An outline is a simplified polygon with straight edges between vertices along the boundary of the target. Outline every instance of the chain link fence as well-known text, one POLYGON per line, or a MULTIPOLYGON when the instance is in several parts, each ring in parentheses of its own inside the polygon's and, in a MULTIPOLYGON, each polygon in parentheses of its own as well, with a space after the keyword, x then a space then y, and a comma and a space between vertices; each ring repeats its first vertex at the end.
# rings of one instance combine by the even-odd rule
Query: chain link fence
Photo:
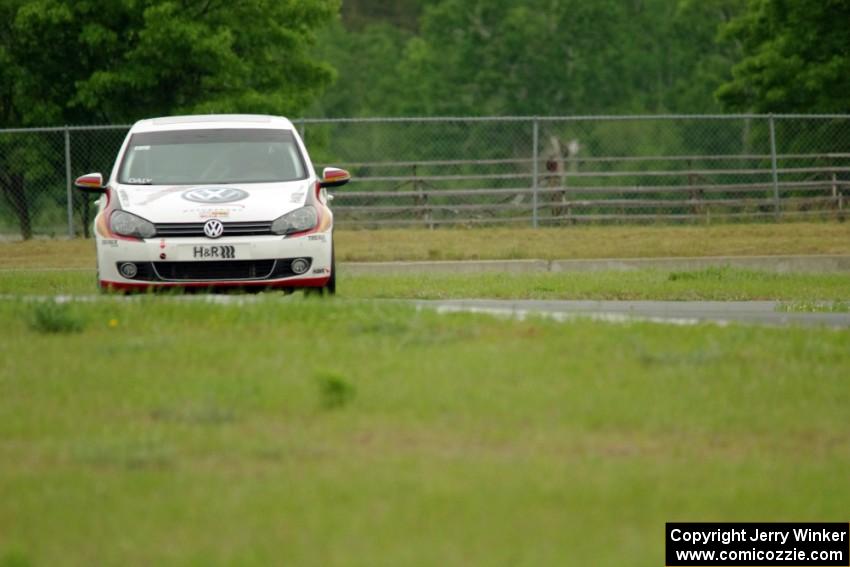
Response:
MULTIPOLYGON (((508 223, 535 227, 587 223, 691 222, 698 223, 814 218, 844 220, 850 188, 850 116, 752 115, 699 116, 310 119, 295 120, 318 168, 329 164, 350 169, 354 181, 335 193, 334 209, 339 227, 489 225, 508 223)), ((0 130, 0 235, 28 238, 32 236, 87 236, 93 213, 91 198, 72 189, 73 177, 92 171, 109 172, 128 126, 83 127, 0 130)))

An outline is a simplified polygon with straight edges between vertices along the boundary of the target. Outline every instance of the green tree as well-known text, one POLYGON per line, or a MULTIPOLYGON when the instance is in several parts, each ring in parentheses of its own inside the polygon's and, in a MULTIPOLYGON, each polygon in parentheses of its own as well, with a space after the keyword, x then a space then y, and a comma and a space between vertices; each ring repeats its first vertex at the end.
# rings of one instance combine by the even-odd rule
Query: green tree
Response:
POLYGON ((355 32, 374 24, 387 25, 404 30, 413 31, 417 29, 420 15, 424 6, 434 3, 438 0, 345 0, 342 7, 342 17, 347 27, 355 32))
POLYGON ((400 95, 388 98, 387 111, 398 114, 510 114, 529 115, 667 112, 710 112, 720 110, 712 92, 727 78, 735 47, 717 42, 718 27, 740 11, 747 0, 640 0, 626 3, 619 0, 529 0, 520 4, 509 0, 444 0, 426 6, 420 24, 420 32, 407 41, 394 73, 400 95))
POLYGON ((657 112, 670 112, 686 114, 714 113, 722 110, 713 93, 720 85, 731 77, 730 69, 739 54, 736 42, 719 41, 719 29, 744 10, 747 0, 679 0, 678 4, 665 0, 650 0, 644 3, 644 10, 630 18, 632 47, 625 49, 631 53, 630 67, 639 70, 634 97, 638 100, 637 110, 648 109, 657 112))
POLYGON ((546 114, 611 109, 621 90, 618 80, 626 71, 616 39, 618 25, 624 21, 623 2, 612 0, 598 2, 535 0, 518 4, 509 0, 445 0, 427 9, 423 18, 421 36, 408 43, 399 76, 410 92, 401 110, 405 113, 444 114, 546 114))
POLYGON ((850 111, 850 5, 847 0, 750 0, 746 12, 728 24, 723 32, 726 37, 742 44, 743 56, 732 68, 732 78, 718 89, 717 95, 727 109, 764 112, 844 113, 850 111))
POLYGON ((309 114, 330 117, 386 116, 400 105, 399 98, 405 95, 396 72, 400 54, 413 34, 401 28, 384 23, 371 23, 355 31, 347 30, 340 20, 323 30, 319 36, 318 57, 332 62, 337 71, 336 81, 310 110, 309 114))
MULTIPOLYGON (((220 112, 258 112, 293 115, 302 112, 334 78, 331 66, 314 60, 311 49, 317 30, 337 14, 340 0, 247 0, 236 2, 224 0, 0 0, 0 128, 76 123, 125 123, 149 116, 185 113, 220 112)), ((29 160, 11 159, 13 151, 0 148, 0 188, 17 215, 23 236, 30 237, 27 175, 19 166, 29 160)))

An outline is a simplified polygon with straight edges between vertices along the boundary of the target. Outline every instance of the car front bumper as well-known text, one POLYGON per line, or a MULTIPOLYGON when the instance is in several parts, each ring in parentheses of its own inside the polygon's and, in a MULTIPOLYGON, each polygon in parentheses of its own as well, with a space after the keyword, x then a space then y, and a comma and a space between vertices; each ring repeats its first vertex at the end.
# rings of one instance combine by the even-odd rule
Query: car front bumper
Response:
POLYGON ((214 240, 203 238, 154 238, 142 241, 98 237, 97 247, 99 282, 101 287, 118 290, 138 290, 173 287, 192 288, 228 288, 259 287, 282 288, 321 287, 327 284, 332 271, 332 237, 330 231, 285 238, 281 236, 226 237, 214 240), (293 272, 293 262, 296 258, 309 261, 308 269, 302 273, 293 272), (122 272, 121 267, 125 264, 133 264, 135 272, 131 269, 122 272))

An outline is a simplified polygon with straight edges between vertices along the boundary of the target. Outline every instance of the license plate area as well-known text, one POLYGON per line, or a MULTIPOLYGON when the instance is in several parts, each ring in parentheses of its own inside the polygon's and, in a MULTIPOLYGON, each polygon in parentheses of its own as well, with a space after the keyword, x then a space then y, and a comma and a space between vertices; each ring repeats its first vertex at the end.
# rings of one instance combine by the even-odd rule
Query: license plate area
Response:
POLYGON ((251 259, 250 247, 244 245, 224 244, 200 244, 196 245, 180 245, 178 252, 178 259, 182 261, 203 261, 226 260, 236 260, 251 259))

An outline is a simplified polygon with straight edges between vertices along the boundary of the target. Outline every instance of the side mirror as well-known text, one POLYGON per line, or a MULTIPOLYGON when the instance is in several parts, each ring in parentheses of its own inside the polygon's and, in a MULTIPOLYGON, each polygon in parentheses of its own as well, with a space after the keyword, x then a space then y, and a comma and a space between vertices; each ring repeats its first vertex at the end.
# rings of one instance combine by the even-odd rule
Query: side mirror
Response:
POLYGON ((332 167, 326 167, 323 171, 323 177, 320 183, 321 187, 326 188, 342 186, 350 181, 351 177, 350 173, 346 170, 332 167))
POLYGON ((75 181, 75 186, 82 191, 96 193, 102 193, 106 190, 103 184, 103 177, 101 173, 91 173, 78 177, 75 181))

